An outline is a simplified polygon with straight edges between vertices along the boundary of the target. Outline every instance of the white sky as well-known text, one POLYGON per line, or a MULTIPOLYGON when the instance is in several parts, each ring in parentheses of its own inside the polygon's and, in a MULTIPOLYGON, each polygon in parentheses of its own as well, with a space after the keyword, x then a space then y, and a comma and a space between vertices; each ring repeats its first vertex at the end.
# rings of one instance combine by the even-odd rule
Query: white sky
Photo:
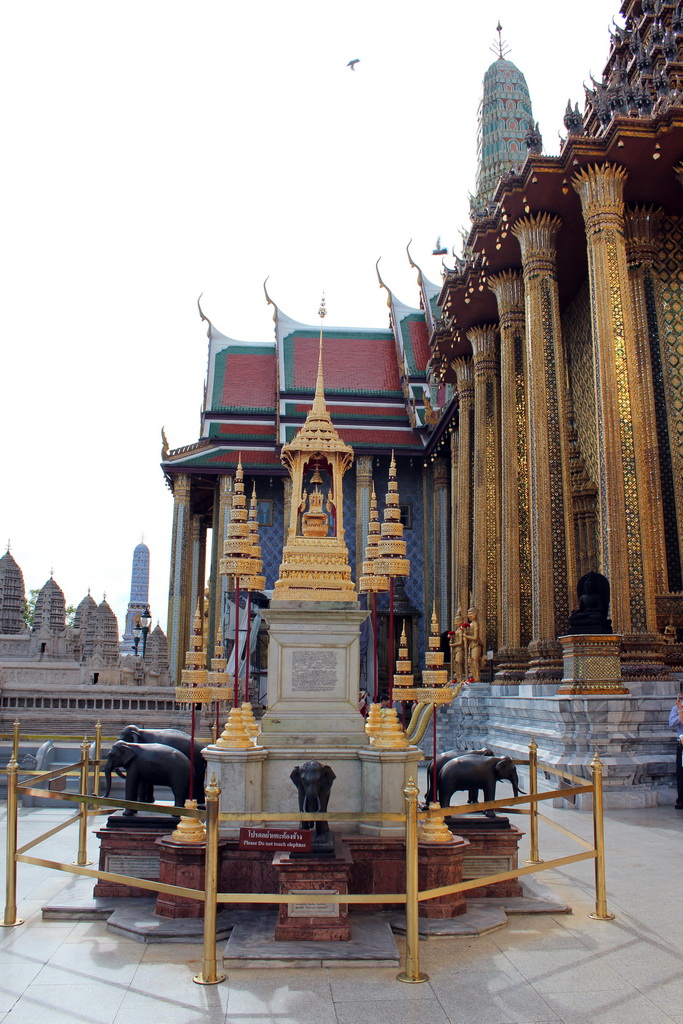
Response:
POLYGON ((90 586, 98 602, 105 591, 123 629, 134 547, 143 532, 151 551, 151 613, 166 626, 172 500, 159 469, 162 424, 173 448, 197 440, 208 341, 195 304, 200 291, 204 310, 219 330, 234 338, 271 340, 273 324, 261 290, 264 277, 278 306, 294 318, 313 323, 324 288, 331 325, 386 326, 388 312, 373 269, 379 256, 384 279, 404 302, 419 304, 414 272, 406 262, 405 244, 430 278, 439 281, 440 260, 430 255, 437 237, 452 246, 468 222, 468 191, 474 188, 477 104, 499 17, 512 59, 526 76, 547 154, 557 154, 566 100, 583 102, 583 81, 600 74, 609 50, 608 28, 620 0, 583 0, 570 6, 555 0, 350 0, 339 2, 124 0, 23 0, 5 4, 0 35, 4 199, 1 254, 0 540, 9 539, 28 588, 42 586, 52 569, 69 602, 78 603, 90 586), (344 66, 350 58, 361 58, 354 73, 344 66))

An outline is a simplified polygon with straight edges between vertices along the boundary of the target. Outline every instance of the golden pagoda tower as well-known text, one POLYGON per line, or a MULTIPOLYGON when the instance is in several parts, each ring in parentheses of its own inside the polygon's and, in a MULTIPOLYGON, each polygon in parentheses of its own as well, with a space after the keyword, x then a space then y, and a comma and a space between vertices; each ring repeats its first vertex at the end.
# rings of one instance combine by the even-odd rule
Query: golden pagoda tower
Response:
POLYGON ((379 553, 380 526, 376 494, 373 484, 370 506, 370 515, 368 529, 368 538, 365 553, 365 558, 362 564, 362 575, 359 581, 358 588, 360 593, 375 593, 388 591, 389 587, 388 577, 378 574, 375 569, 375 563, 379 553))
POLYGON ((436 688, 446 686, 449 680, 449 671, 444 666, 445 655, 440 648, 441 643, 435 607, 432 612, 430 634, 428 641, 428 648, 425 654, 425 669, 422 674, 423 686, 436 688))
POLYGON ((252 536, 249 524, 244 489, 243 471, 240 452, 235 478, 233 502, 223 550, 224 557, 220 559, 219 570, 222 575, 229 575, 239 579, 242 586, 242 577, 248 578, 250 570, 253 566, 252 561, 252 549, 253 545, 252 536))
POLYGON ((396 476, 396 465, 393 450, 389 473, 388 491, 386 495, 383 522, 381 526, 381 537, 378 543, 378 554, 374 562, 374 572, 392 579, 396 577, 408 577, 410 573, 410 561, 406 557, 406 543, 403 539, 404 526, 401 522, 400 501, 396 476))
POLYGON ((414 676, 412 672, 412 662, 408 657, 408 648, 404 621, 399 644, 398 658, 396 662, 394 677, 394 690, 393 695, 395 700, 410 700, 415 699, 412 690, 414 686, 414 676), (411 688, 410 695, 402 696, 401 691, 402 688, 411 688))
POLYGON ((323 375, 322 320, 326 314, 323 298, 319 312, 321 320, 318 369, 314 401, 304 424, 292 441, 283 446, 281 458, 290 474, 292 482, 291 516, 279 576, 274 588, 273 601, 291 600, 357 602, 356 588, 352 582, 343 524, 342 477, 352 464, 354 456, 352 447, 342 441, 333 425, 325 403, 323 375))

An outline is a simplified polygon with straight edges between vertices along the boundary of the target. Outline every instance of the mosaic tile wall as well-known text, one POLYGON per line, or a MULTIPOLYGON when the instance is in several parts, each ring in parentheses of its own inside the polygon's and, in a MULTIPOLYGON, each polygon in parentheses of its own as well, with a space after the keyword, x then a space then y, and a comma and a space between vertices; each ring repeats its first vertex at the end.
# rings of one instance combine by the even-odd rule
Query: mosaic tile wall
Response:
MULTIPOLYGON (((282 477, 256 477, 257 499, 268 499, 273 501, 272 526, 259 526, 259 536, 262 552, 264 574, 266 578, 266 589, 272 589, 278 576, 280 564, 282 560, 283 540, 284 493, 282 477), (272 486, 269 485, 272 478, 272 486)), ((248 480, 245 489, 246 493, 250 495, 252 482, 248 480)))
MULTIPOLYGON (((659 239, 662 332, 661 345, 654 344, 651 330, 651 348, 661 472, 669 586, 671 590, 682 590, 680 539, 682 531, 679 525, 683 516, 683 236, 681 218, 663 217, 660 224, 659 239)), ((647 297, 649 323, 653 324, 653 297, 651 293, 647 297)))
MULTIPOLYGON (((599 467, 595 396, 593 344, 591 330, 589 285, 587 281, 562 316, 562 330, 566 345, 568 366, 579 449, 591 482, 597 486, 599 481, 599 467)), ((598 492, 596 516, 600 517, 598 492)))

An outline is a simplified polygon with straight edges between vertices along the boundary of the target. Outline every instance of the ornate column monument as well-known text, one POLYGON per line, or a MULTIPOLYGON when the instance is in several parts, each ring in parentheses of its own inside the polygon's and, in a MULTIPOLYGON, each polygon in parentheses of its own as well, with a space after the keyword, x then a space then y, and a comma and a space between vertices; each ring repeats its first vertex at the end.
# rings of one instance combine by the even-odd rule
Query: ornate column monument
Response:
POLYGON ((555 241, 561 220, 546 213, 517 220, 512 229, 521 247, 525 292, 528 431, 530 534, 532 593, 532 640, 528 648, 532 659, 528 673, 529 677, 554 678, 560 676, 558 636, 566 632, 570 595, 573 591, 575 572, 575 545, 570 496, 571 492, 567 430, 568 422, 565 383, 567 376, 559 310, 555 241))
POLYGON ((467 614, 472 583, 471 568, 471 554, 472 550, 471 525, 472 478, 473 472, 473 426, 474 404, 473 369, 471 359, 455 359, 452 364, 457 376, 457 387, 459 401, 457 511, 455 518, 457 523, 457 545, 455 549, 455 588, 453 602, 456 612, 459 607, 463 616, 467 614))

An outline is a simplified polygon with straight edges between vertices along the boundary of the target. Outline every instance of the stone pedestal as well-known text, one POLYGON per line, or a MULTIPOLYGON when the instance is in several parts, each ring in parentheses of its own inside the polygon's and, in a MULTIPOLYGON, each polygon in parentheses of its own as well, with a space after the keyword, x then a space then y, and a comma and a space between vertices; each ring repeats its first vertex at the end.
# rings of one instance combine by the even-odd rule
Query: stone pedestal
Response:
POLYGON ((364 720, 358 711, 360 660, 360 626, 369 613, 360 609, 357 602, 274 601, 263 614, 269 628, 268 673, 268 709, 262 719, 259 745, 267 748, 332 746, 358 748, 368 744, 364 729, 364 720))
POLYGON ((557 692, 560 695, 591 694, 595 695, 616 694, 628 694, 629 690, 621 683, 621 636, 613 634, 581 634, 561 636, 559 640, 562 646, 564 670, 562 682, 557 692))
POLYGON ((298 857, 293 859, 288 852, 275 853, 272 863, 278 874, 278 891, 282 894, 301 892, 301 903, 280 904, 275 934, 276 940, 303 941, 348 941, 352 937, 348 917, 348 905, 342 902, 329 904, 306 904, 306 895, 314 893, 336 894, 342 897, 348 894, 352 862, 351 854, 346 844, 337 839, 334 857, 319 858, 298 857))
POLYGON ((528 654, 529 660, 524 679, 528 682, 550 682, 562 679, 562 652, 559 642, 552 640, 537 640, 530 643, 528 647, 528 654))
MULTIPOLYGON (((179 820, 166 815, 138 815, 125 817, 119 811, 108 818, 106 827, 95 833, 100 841, 99 870, 108 872, 124 874, 155 881, 160 878, 160 858, 157 839, 169 835, 179 820)), ((93 897, 136 897, 149 898, 151 890, 98 879, 93 890, 93 897)))
MULTIPOLYGON (((404 810, 405 802, 403 791, 410 777, 417 781, 418 764, 423 760, 422 751, 415 747, 394 751, 368 747, 357 752, 360 765, 360 791, 362 812, 370 812, 386 813, 404 810)), ((367 835, 404 837, 406 828, 400 823, 363 821, 359 826, 359 833, 367 835)))
MULTIPOLYGON (((469 847, 465 850, 462 862, 462 879, 466 880, 516 869, 518 865, 518 844, 524 833, 513 825, 504 817, 487 818, 479 815, 460 815, 444 819, 454 835, 469 840, 469 847)), ((522 886, 518 879, 511 879, 481 886, 467 891, 467 898, 510 897, 522 896, 522 886)))
MULTIPOLYGON (((264 809, 263 800, 263 780, 264 762, 268 756, 267 752, 260 748, 230 749, 220 748, 212 744, 202 750, 202 754, 207 763, 206 780, 210 779, 213 772, 221 791, 219 802, 219 811, 227 813, 258 812, 264 809)), ((234 838, 238 837, 240 825, 246 823, 237 821, 220 823, 221 836, 234 838)))
MULTIPOLYGON (((159 881, 166 884, 204 890, 205 884, 205 863, 206 843, 196 843, 177 842, 168 835, 156 840, 160 858, 159 881)), ((156 899, 155 913, 160 916, 174 919, 185 918, 200 918, 204 916, 204 901, 178 895, 159 892, 156 899)), ((225 841, 219 842, 219 864, 222 857, 225 841)))
MULTIPOLYGON (((453 843, 418 843, 418 887, 420 891, 461 883, 463 879, 463 858, 470 845, 469 841, 459 836, 453 836, 453 843)), ((419 915, 431 919, 448 919, 456 917, 466 912, 466 901, 464 893, 458 892, 419 902, 419 915)))

